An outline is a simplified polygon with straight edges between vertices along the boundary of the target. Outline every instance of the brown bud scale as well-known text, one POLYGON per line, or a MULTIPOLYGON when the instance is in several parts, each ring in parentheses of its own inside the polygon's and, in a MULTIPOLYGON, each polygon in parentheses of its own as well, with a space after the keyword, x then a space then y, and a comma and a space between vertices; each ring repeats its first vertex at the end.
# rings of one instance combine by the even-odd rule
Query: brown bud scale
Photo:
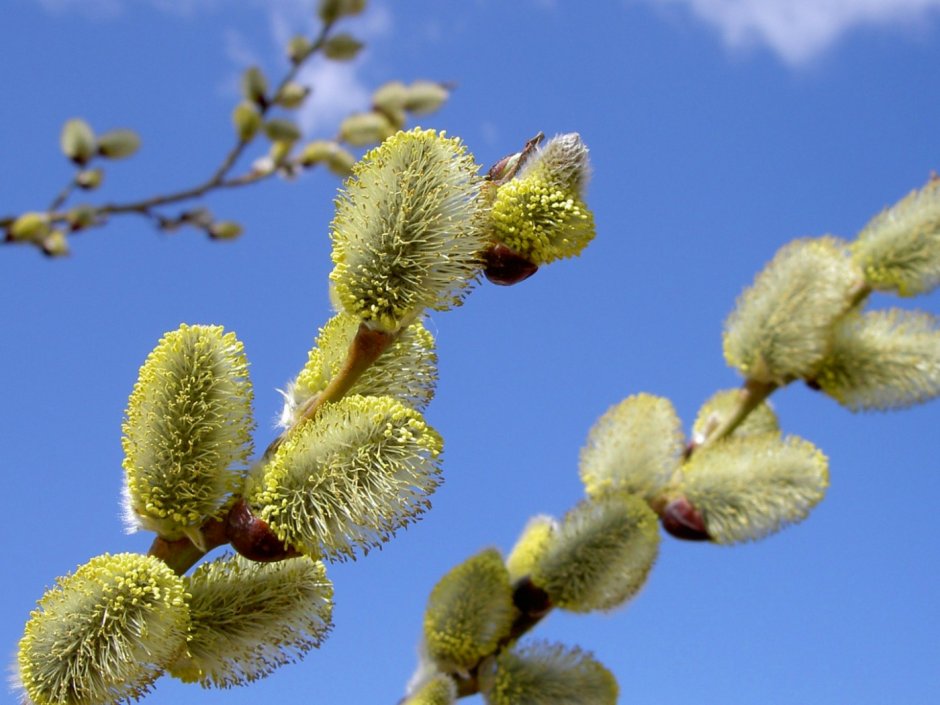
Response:
POLYGON ((253 515, 250 508, 243 498, 233 505, 228 515, 226 526, 226 536, 234 549, 244 557, 257 562, 273 562, 301 555, 296 550, 282 542, 264 521, 253 515))
POLYGON ((668 503, 663 510, 660 517, 663 528, 671 535, 676 538, 692 541, 706 541, 711 540, 702 517, 689 501, 684 496, 668 503))
POLYGON ((489 248, 484 254, 484 274, 489 281, 495 284, 505 286, 513 285, 523 281, 533 275, 538 270, 538 266, 526 258, 505 245, 499 243, 489 248))

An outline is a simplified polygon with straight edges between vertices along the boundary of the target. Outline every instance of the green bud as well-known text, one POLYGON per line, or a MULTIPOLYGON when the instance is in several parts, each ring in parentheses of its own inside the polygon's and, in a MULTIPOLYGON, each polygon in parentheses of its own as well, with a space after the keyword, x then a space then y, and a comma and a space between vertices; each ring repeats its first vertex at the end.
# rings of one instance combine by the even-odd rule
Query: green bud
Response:
POLYGON ((403 110, 408 96, 408 88, 400 81, 392 81, 383 85, 374 92, 372 96, 372 103, 378 109, 384 112, 391 110, 403 110))
POLYGON ((293 141, 283 141, 280 140, 272 142, 269 152, 269 157, 274 165, 282 167, 289 157, 293 146, 293 141))
POLYGON ((60 138, 61 151, 71 160, 78 165, 85 165, 95 154, 96 146, 94 133, 88 123, 81 119, 75 118, 67 121, 63 127, 60 138))
POLYGON ((347 16, 359 15, 364 9, 366 4, 366 0, 320 0, 318 11, 318 15, 324 23, 332 23, 341 18, 347 16))
POLYGON ((330 171, 341 177, 349 176, 356 161, 354 156, 334 141, 319 140, 309 143, 302 151, 299 158, 299 162, 302 166, 309 167, 324 162, 330 171))
POLYGON ((509 635, 516 615, 508 573, 499 552, 494 549, 488 549, 465 561, 449 571, 435 586, 430 594, 424 618, 424 641, 428 656, 444 671, 470 669, 484 657, 494 653, 499 643, 509 635))
POLYGON ((354 59, 363 47, 363 43, 359 41, 349 34, 345 33, 341 33, 330 37, 323 46, 323 51, 326 57, 333 60, 342 61, 346 61, 354 59))
POLYGON ((119 129, 107 132, 99 136, 97 143, 97 151, 100 156, 111 159, 119 159, 128 157, 137 152, 140 146, 140 138, 136 132, 128 129, 119 129))
POLYGON ((255 104, 248 101, 244 101, 235 107, 232 114, 232 120, 239 138, 243 142, 248 142, 255 136, 260 129, 262 124, 262 118, 255 104))
POLYGON ((104 171, 99 168, 81 170, 75 177, 75 184, 80 188, 84 190, 93 190, 98 188, 102 183, 104 176, 104 171))
POLYGON ((263 126, 264 131, 267 137, 272 141, 293 143, 300 139, 301 135, 299 127, 292 121, 280 118, 275 118, 266 121, 263 126))
POLYGON ((405 110, 416 115, 426 115, 434 112, 440 108, 449 96, 449 91, 440 84, 428 81, 416 81, 408 87, 403 106, 405 110))
POLYGON ((250 67, 244 73, 242 77, 242 91, 245 98, 250 101, 259 105, 264 105, 266 102, 266 95, 268 88, 268 82, 263 72, 257 67, 250 67))
POLYGON ((27 242, 39 242, 49 234, 50 230, 50 225, 48 215, 44 213, 34 212, 28 212, 18 217, 9 228, 9 235, 12 240, 27 242))
POLYGON ((304 102, 311 92, 310 88, 295 82, 290 82, 284 86, 278 94, 276 100, 277 104, 287 109, 292 109, 300 107, 304 102))
POLYGON ((329 159, 338 146, 335 142, 324 140, 318 140, 309 143, 302 149, 298 158, 299 163, 304 167, 308 167, 325 162, 329 159))
POLYGON ((336 175, 344 178, 351 175, 356 162, 354 155, 337 145, 337 147, 326 160, 327 168, 336 175))
POLYGON ((287 48, 287 55, 292 64, 297 65, 306 59, 310 54, 313 49, 313 45, 307 37, 299 35, 293 37, 290 41, 287 48))
POLYGON ((57 257, 64 256, 69 254, 69 247, 65 233, 60 230, 53 230, 41 241, 41 247, 44 253, 51 257, 57 257))
POLYGON ((92 206, 85 204, 74 207, 66 215, 69 226, 72 231, 76 231, 81 230, 90 226, 94 223, 97 216, 97 210, 92 206))
POLYGON ((212 224, 208 229, 208 233, 213 239, 222 240, 232 240, 237 238, 243 233, 243 227, 238 223, 234 221, 219 221, 212 224))
POLYGON ((340 128, 340 139, 355 147, 361 147, 381 142, 395 133, 395 129, 384 115, 374 112, 368 112, 351 115, 342 122, 340 128))

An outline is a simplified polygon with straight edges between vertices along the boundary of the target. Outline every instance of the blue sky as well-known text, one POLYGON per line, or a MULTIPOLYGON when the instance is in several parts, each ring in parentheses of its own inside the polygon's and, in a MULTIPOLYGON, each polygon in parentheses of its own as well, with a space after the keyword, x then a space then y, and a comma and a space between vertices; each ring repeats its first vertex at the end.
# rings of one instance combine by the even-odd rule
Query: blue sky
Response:
MULTIPOLYGON (((427 593, 446 569, 488 545, 508 549, 531 514, 561 514, 581 498, 577 454, 594 419, 626 395, 644 391, 671 398, 688 428, 704 398, 740 382, 721 357, 721 327, 737 295, 778 248, 795 237, 831 233, 850 238, 874 215, 940 170, 937 131, 940 95, 940 2, 928 0, 635 0, 631 2, 373 0, 366 15, 348 23, 369 49, 351 65, 314 64, 307 75, 317 96, 300 120, 310 137, 332 135, 340 115, 367 107, 369 91, 391 78, 454 81, 458 86, 446 108, 420 123, 462 137, 483 165, 517 149, 536 132, 579 131, 591 150, 595 170, 587 199, 596 214, 598 237, 580 259, 556 264, 510 290, 481 284, 460 309, 431 317, 439 346, 441 383, 427 418, 445 436, 445 480, 428 515, 378 553, 329 569, 337 590, 334 634, 320 651, 252 686, 221 693, 160 679, 148 703, 395 703, 410 675, 427 593)), ((235 243, 210 243, 193 231, 161 236, 142 220, 123 218, 74 240, 72 258, 48 262, 29 248, 0 248, 0 284, 5 298, 0 365, 7 566, 0 643, 11 658, 28 612, 55 578, 102 551, 146 551, 150 537, 123 535, 119 515, 121 417, 139 366, 163 332, 184 323, 219 323, 240 335, 251 361, 261 449, 273 435, 281 387, 301 368, 317 328, 328 318, 329 229, 336 178, 316 172, 210 198, 217 216, 242 221, 247 233, 235 243)), ((928 702, 940 691, 940 621, 935 509, 940 480, 935 444, 940 406, 931 404, 900 413, 852 415, 821 395, 794 385, 773 398, 784 429, 816 443, 830 457, 832 489, 807 521, 757 544, 727 549, 666 540, 649 582, 632 604, 610 615, 552 615, 533 635, 590 649, 620 680, 623 703, 813 704, 928 702)), ((312 29, 310 3, 299 0, 4 0, 0 214, 43 208, 71 175, 58 150, 58 131, 66 118, 82 115, 96 128, 134 127, 144 139, 139 155, 110 169, 100 199, 125 200, 186 186, 212 172, 233 141, 229 121, 241 68, 254 62, 278 76, 285 37, 312 29)), ((940 294, 907 301, 877 295, 873 305, 916 307, 940 315, 940 294)))

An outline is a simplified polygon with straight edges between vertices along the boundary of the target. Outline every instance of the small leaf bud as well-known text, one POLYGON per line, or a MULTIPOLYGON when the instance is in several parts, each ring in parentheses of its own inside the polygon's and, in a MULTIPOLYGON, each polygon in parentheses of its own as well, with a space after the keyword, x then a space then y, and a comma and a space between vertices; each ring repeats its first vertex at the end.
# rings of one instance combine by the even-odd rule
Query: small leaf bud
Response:
POLYGON ((80 188, 84 190, 96 190, 101 184, 104 177, 103 169, 97 168, 81 170, 75 177, 75 184, 80 188))
POLYGON ((96 147, 94 134, 88 123, 81 119, 75 118, 67 121, 63 127, 60 138, 60 144, 62 152, 77 165, 84 165, 94 156, 96 147))
MULTIPOLYGON (((697 445, 704 443, 719 426, 726 417, 733 413, 739 403, 741 389, 729 389, 717 392, 703 404, 699 410, 692 428, 692 442, 697 445)), ((779 424, 774 411, 769 402, 763 401, 755 408, 733 432, 733 437, 739 437, 769 433, 779 433, 779 424)))
POLYGON ((260 129, 262 124, 262 118, 255 104, 248 101, 244 101, 235 107, 232 114, 232 120, 239 138, 243 142, 248 142, 255 136, 260 129))
POLYGON ((361 147, 381 142, 396 132, 393 127, 385 116, 376 112, 368 112, 351 115, 342 122, 340 128, 340 139, 356 147, 361 147))
POLYGON ((299 127, 292 121, 280 118, 276 118, 265 121, 263 128, 266 135, 271 141, 292 143, 300 139, 301 135, 299 127))
POLYGON ((327 40, 323 47, 323 51, 326 57, 333 60, 342 61, 346 61, 354 59, 363 47, 363 43, 354 38, 351 34, 342 33, 333 36, 327 40))
POLYGON ((140 144, 140 136, 135 132, 128 129, 120 129, 107 132, 98 137, 97 146, 98 155, 110 159, 119 159, 131 156, 138 151, 140 144))
POLYGON ((408 87, 403 107, 407 111, 417 115, 426 115, 434 112, 440 108, 449 96, 449 91, 441 84, 428 81, 416 81, 408 87))
POLYGON ((364 9, 366 4, 366 0, 320 0, 318 11, 318 15, 324 23, 332 23, 341 18, 347 16, 359 15, 364 9))
POLYGON ((313 44, 306 36, 299 35, 293 37, 290 41, 287 48, 287 55, 292 64, 296 65, 304 61, 310 54, 313 49, 313 44))
POLYGON ((65 233, 61 230, 53 230, 42 240, 41 245, 42 250, 47 256, 54 257, 64 256, 69 254, 69 247, 65 233))
POLYGON ((403 110, 408 94, 408 88, 400 81, 391 81, 378 88, 372 95, 372 103, 378 109, 384 112, 390 110, 403 110))
POLYGON ((300 107, 311 93, 310 86, 305 86, 296 82, 290 82, 284 86, 278 94, 276 100, 277 104, 287 109, 294 109, 300 107))
POLYGON ((271 145, 269 152, 269 157, 273 164, 278 167, 283 167, 285 162, 290 155, 293 143, 289 141, 274 141, 271 145))
POLYGON ((242 76, 242 91, 245 98, 250 101, 259 105, 265 105, 268 86, 267 80, 260 68, 254 66, 247 69, 242 76))
POLYGON ((484 274, 491 283, 503 286, 510 286, 521 282, 538 272, 539 267, 524 256, 516 252, 502 243, 495 243, 484 252, 484 274))
POLYGON ((213 213, 208 208, 202 207, 198 207, 183 212, 179 217, 179 222, 192 225, 202 229, 208 229, 214 221, 213 213))
POLYGON ((308 167, 324 162, 331 172, 342 177, 349 176, 356 161, 354 156, 335 142, 323 140, 319 140, 310 143, 304 148, 299 157, 299 163, 303 166, 308 167))
POLYGON ((243 227, 238 223, 234 221, 218 221, 209 226, 208 233, 213 239, 222 240, 232 240, 237 238, 243 233, 243 227))
POLYGON ((399 130, 403 128, 407 122, 407 115, 403 109, 385 109, 375 108, 376 111, 379 112, 386 117, 390 124, 395 130, 399 130))
POLYGON ((44 213, 34 212, 28 212, 18 217, 9 228, 9 238, 16 241, 38 242, 45 238, 48 234, 50 230, 50 226, 48 215, 44 213))
POLYGON ((68 211, 66 216, 69 226, 72 231, 78 231, 88 227, 94 223, 97 216, 97 210, 92 206, 86 204, 77 206, 68 211))

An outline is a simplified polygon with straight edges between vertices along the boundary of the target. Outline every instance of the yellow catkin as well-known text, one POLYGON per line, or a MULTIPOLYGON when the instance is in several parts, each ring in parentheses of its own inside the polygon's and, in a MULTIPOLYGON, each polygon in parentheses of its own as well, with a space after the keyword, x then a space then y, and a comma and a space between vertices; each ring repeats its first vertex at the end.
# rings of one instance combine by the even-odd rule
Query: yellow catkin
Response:
POLYGON ((668 482, 678 465, 684 442, 679 419, 669 399, 646 394, 630 396, 607 411, 592 428, 580 455, 580 474, 588 495, 595 498, 610 492, 627 492, 649 498, 656 494, 668 482))
POLYGON ((516 612, 513 604, 508 572, 498 551, 489 548, 458 565, 441 578, 430 594, 424 617, 424 641, 428 656, 442 671, 472 668, 481 658, 494 652, 499 642, 509 634, 516 612))
POLYGON ((466 288, 479 272, 485 239, 479 224, 480 208, 478 167, 461 142, 430 130, 417 129, 396 134, 362 157, 337 201, 332 230, 334 269, 330 276, 336 297, 344 310, 380 330, 396 331, 426 308, 443 310, 459 303, 466 288))
POLYGON ((553 535, 550 544, 532 570, 531 580, 547 592, 554 605, 575 612, 613 609, 629 600, 642 586, 658 554, 659 530, 656 516, 642 499, 634 495, 618 494, 582 502, 569 512, 553 535))
POLYGON ((702 516, 709 536, 717 543, 728 544, 760 539, 788 525, 801 521, 823 497, 828 486, 828 460, 814 445, 797 437, 780 438, 779 433, 773 432, 767 434, 728 438, 696 452, 684 467, 679 489, 702 516))
POLYGON ((185 581, 189 592, 192 623, 187 652, 169 668, 171 674, 187 682, 199 682, 204 686, 226 687, 243 684, 265 676, 280 666, 295 661, 323 642, 331 628, 333 588, 321 563, 304 557, 272 563, 253 562, 236 555, 230 555, 202 565, 185 581))
POLYGON ((104 705, 141 697, 166 666, 185 650, 189 613, 183 580, 158 558, 137 554, 100 555, 80 567, 72 574, 59 579, 56 586, 45 594, 31 614, 18 650, 16 679, 29 701, 35 705, 104 705))
POLYGON ((313 418, 294 430, 263 469, 260 480, 253 482, 248 499, 281 540, 312 557, 324 555, 334 559, 352 558, 387 541, 395 531, 413 521, 429 506, 428 497, 439 484, 442 440, 417 411, 390 397, 368 397, 353 395, 321 407, 313 418))

